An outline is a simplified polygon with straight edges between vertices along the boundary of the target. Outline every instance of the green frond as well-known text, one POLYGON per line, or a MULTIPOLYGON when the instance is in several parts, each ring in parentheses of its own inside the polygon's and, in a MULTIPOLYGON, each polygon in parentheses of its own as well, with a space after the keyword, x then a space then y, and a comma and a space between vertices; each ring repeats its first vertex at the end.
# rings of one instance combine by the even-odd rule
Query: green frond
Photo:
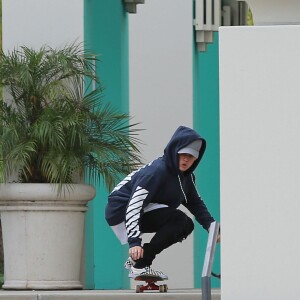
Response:
POLYGON ((0 51, 0 86, 5 89, 5 99, 0 104, 0 120, 1 124, 0 149, 0 175, 3 169, 4 181, 16 172, 20 182, 74 183, 77 179, 85 173, 91 182, 99 182, 103 178, 109 190, 125 175, 141 165, 138 134, 138 124, 130 124, 130 115, 120 112, 103 99, 103 88, 99 79, 95 74, 94 67, 98 59, 92 52, 84 51, 82 45, 73 43, 61 49, 54 49, 47 47, 36 50, 23 46, 6 54, 0 51), (92 82, 96 82, 97 88, 93 91, 90 86, 92 82))

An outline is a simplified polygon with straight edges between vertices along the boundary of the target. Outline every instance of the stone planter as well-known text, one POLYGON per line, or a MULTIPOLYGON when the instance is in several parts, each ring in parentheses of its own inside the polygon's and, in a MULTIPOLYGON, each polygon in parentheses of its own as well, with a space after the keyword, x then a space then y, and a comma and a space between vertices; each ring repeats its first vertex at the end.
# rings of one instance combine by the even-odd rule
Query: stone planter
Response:
POLYGON ((64 187, 61 196, 57 196, 57 185, 43 184, 0 184, 0 207, 4 249, 4 282, 3 289, 44 289, 48 290, 59 289, 82 289, 82 284, 79 279, 84 236, 84 219, 88 201, 94 198, 95 190, 92 186, 83 184, 74 184, 71 188, 64 187))

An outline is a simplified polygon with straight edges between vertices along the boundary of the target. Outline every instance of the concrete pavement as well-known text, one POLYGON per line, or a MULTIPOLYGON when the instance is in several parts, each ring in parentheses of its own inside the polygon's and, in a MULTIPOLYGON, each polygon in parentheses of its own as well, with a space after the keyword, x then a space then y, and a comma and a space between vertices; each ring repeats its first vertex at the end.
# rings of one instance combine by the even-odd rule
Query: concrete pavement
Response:
MULTIPOLYGON (((158 299, 167 300, 201 300, 202 298, 201 289, 190 289, 174 290, 170 289, 167 293, 153 292, 135 293, 135 290, 91 290, 57 291, 8 291, 0 290, 0 299, 3 300, 103 300, 109 299, 118 300, 132 300, 137 299, 141 300, 150 299, 160 300, 158 299)), ((217 289, 212 291, 212 300, 221 300, 221 291, 217 289)))

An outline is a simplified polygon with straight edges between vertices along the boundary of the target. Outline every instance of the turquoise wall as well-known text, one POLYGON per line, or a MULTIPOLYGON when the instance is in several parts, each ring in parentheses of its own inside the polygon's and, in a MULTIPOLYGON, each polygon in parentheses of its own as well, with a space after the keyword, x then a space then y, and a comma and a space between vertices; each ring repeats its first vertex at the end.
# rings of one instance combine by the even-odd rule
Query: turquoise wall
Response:
MULTIPOLYGON (((122 1, 118 0, 85 0, 84 5, 84 33, 85 47, 93 50, 95 53, 100 54, 100 61, 96 67, 96 71, 100 78, 104 87, 104 100, 109 102, 120 110, 128 113, 129 102, 128 63, 128 21, 127 14, 124 9, 122 1)), ((121 246, 112 231, 108 226, 104 217, 104 213, 108 192, 105 186, 97 185, 97 197, 90 203, 87 215, 86 228, 86 287, 92 289, 120 289, 129 287, 128 271, 126 273, 122 265, 128 256, 128 251, 126 246, 121 246)))
MULTIPOLYGON (((194 129, 200 133, 207 141, 207 147, 203 158, 196 172, 197 184, 199 191, 209 210, 216 220, 220 221, 220 163, 219 159, 220 155, 219 146, 219 88, 218 84, 219 80, 219 68, 218 33, 214 34, 214 43, 208 45, 206 52, 197 52, 196 45, 194 51, 194 103, 193 112, 194 110, 193 121, 194 129)), ((195 276, 195 288, 201 288, 201 278, 208 234, 198 225, 195 230, 194 236, 195 276)), ((213 270, 216 274, 220 272, 220 246, 218 245, 216 251, 215 261, 213 270)), ((220 283, 219 279, 212 278, 212 287, 220 287, 220 283)))

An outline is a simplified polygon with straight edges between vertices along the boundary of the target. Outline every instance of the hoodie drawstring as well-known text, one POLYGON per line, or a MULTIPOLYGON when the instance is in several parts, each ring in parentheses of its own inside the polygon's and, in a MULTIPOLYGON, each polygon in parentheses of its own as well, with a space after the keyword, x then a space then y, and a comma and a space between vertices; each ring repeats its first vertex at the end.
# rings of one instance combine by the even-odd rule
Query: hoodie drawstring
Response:
POLYGON ((198 196, 201 197, 198 191, 195 183, 192 175, 191 176, 191 177, 193 184, 198 196))
POLYGON ((183 188, 179 174, 178 173, 178 178, 181 190, 184 196, 186 202, 187 204, 187 198, 183 188))
MULTIPOLYGON (((183 188, 181 180, 179 175, 178 173, 178 178, 181 190, 183 194, 184 198, 187 204, 187 198, 183 188)), ((200 197, 200 196, 197 189, 196 185, 193 179, 193 177, 191 174, 191 179, 195 189, 199 197, 200 197)))

